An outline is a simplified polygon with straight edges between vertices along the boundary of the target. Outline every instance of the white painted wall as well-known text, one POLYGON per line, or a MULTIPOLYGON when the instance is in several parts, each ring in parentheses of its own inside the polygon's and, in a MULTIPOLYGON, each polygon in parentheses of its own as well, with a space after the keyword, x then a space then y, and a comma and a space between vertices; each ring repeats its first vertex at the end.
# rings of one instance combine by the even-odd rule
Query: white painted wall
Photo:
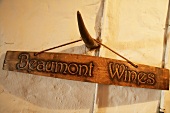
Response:
MULTIPOLYGON (((94 29, 96 20, 96 16, 99 12, 101 2, 100 0, 88 1, 84 1, 74 0, 70 1, 62 0, 49 0, 40 1, 30 0, 26 1, 20 0, 11 0, 13 1, 2 0, 0 3, 0 30, 1 60, 0 67, 1 71, 0 82, 1 89, 0 100, 0 112, 2 113, 21 112, 25 113, 36 112, 42 112, 46 113, 57 112, 79 112, 91 112, 93 105, 93 98, 95 91, 95 84, 92 84, 65 80, 43 77, 28 74, 9 72, 2 70, 2 66, 6 50, 19 50, 34 51, 38 51, 71 41, 75 40, 80 39, 76 15, 78 10, 81 12, 83 17, 86 18, 86 23, 89 28, 91 34, 95 37, 95 31, 94 29)), ((67 46, 60 49, 52 50, 58 52, 62 52, 80 54, 86 54, 86 48, 82 42, 67 46)))
MULTIPOLYGON (((168 0, 87 0, 80 1, 76 0, 69 1, 63 0, 35 0, 29 0, 25 1, 21 0, 1 0, 0 3, 0 81, 0 113, 59 113, 90 113, 93 111, 97 113, 114 113, 112 112, 122 113, 126 112, 133 113, 154 113, 158 110, 160 95, 160 91, 156 90, 125 87, 117 86, 99 85, 97 91, 95 90, 96 84, 88 83, 45 77, 13 72, 9 72, 2 69, 4 57, 7 50, 38 51, 81 38, 78 29, 76 15, 77 9, 81 12, 86 25, 90 33, 94 38, 98 37, 102 38, 102 42, 134 62, 144 64, 160 67, 162 58, 164 29, 168 4, 168 0), (95 97, 95 92, 97 95, 97 101, 94 103, 95 97)), ((87 54, 94 55, 94 53, 87 50, 82 42, 67 46, 53 51, 55 52, 60 52, 80 54, 87 54)), ((99 56, 120 59, 120 58, 104 48, 101 48, 99 56)), ((166 100, 166 107, 170 106, 168 98, 166 100)), ((168 60, 167 68, 170 68, 170 63, 168 60)))
MULTIPOLYGON (((103 28, 106 31, 102 35, 103 42, 110 47, 130 60, 139 63, 154 66, 161 67, 163 48, 164 30, 166 18, 167 13, 168 1, 152 0, 140 0, 142 1, 134 0, 117 0, 111 1, 108 0, 107 4, 107 8, 105 10, 106 14, 105 15, 105 24, 103 28)), ((156 90, 135 88, 127 87, 115 86, 99 85, 98 103, 100 112, 107 112, 111 113, 113 112, 124 113, 124 112, 131 113, 153 113, 157 112, 159 104, 160 96, 160 90, 156 90)), ((102 47, 100 54, 103 57, 107 57, 111 58, 122 59, 121 58, 113 54, 109 51, 102 47)))

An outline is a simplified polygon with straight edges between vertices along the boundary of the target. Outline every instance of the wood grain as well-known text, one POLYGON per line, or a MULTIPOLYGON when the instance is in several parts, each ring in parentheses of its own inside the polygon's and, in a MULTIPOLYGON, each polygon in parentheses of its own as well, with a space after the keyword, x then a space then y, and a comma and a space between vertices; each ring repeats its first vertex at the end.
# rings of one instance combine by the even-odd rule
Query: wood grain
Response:
POLYGON ((49 77, 59 78, 63 79, 80 81, 104 84, 113 85, 126 86, 144 88, 167 90, 169 89, 169 70, 167 69, 160 68, 141 64, 137 64, 139 68, 136 68, 132 66, 128 63, 124 61, 112 59, 83 55, 72 54, 60 53, 51 53, 47 52, 36 56, 34 54, 37 52, 19 51, 7 51, 3 66, 3 69, 6 70, 27 73, 32 74, 49 77))

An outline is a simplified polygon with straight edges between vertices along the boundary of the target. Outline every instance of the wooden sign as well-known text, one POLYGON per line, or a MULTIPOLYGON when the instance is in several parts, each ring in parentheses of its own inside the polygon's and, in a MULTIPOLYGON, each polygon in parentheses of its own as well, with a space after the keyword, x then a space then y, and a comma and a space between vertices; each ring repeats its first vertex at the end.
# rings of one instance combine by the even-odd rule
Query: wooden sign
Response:
POLYGON ((128 63, 124 61, 98 57, 92 56, 72 54, 60 53, 43 53, 40 55, 34 56, 35 52, 13 51, 8 51, 5 58, 3 68, 5 70, 20 72, 28 73, 38 75, 50 77, 52 77, 64 79, 81 81, 112 85, 129 86, 133 87, 146 88, 159 89, 164 90, 168 90, 169 88, 169 70, 156 67, 147 66, 147 65, 138 64, 138 68, 136 68, 132 66, 128 63))

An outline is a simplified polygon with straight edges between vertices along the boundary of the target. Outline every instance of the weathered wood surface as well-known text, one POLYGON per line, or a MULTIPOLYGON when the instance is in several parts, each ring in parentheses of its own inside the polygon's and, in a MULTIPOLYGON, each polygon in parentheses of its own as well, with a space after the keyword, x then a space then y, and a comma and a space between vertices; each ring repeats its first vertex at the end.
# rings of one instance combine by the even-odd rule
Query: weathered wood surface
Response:
POLYGON ((3 68, 5 70, 20 72, 28 73, 38 75, 58 78, 72 80, 97 83, 112 85, 129 86, 133 87, 148 88, 155 89, 168 90, 169 88, 169 70, 140 64, 138 64, 138 68, 136 68, 124 61, 98 57, 83 55, 72 54, 60 53, 43 53, 39 55, 35 56, 34 57, 35 52, 13 51, 8 51, 5 58, 3 68))

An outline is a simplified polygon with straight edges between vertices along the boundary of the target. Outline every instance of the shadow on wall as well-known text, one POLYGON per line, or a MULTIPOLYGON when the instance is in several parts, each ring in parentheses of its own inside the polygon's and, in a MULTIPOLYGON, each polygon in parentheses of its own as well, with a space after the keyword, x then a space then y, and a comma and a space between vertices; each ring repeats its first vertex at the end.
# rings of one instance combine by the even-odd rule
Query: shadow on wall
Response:
MULTIPOLYGON (((88 107, 93 105, 93 97, 95 89, 95 84, 91 83, 81 82, 77 81, 73 81, 61 79, 40 76, 29 74, 20 73, 11 71, 2 70, 2 67, 1 67, 0 84, 1 85, 3 86, 5 90, 13 95, 14 95, 27 101, 38 106, 47 108, 52 109, 88 109, 90 108, 88 107), (84 97, 89 97, 89 99, 83 98, 84 97)), ((58 52, 62 53, 69 53, 86 54, 84 45, 80 45, 82 46, 77 46, 61 51, 58 52)), ((0 62, 1 66, 3 65, 5 54, 3 54, 0 59, 0 62)))
MULTIPOLYGON (((7 70, 1 70, 0 83, 5 89, 6 90, 13 95, 14 95, 38 106, 47 108, 52 109, 88 109, 89 107, 89 102, 86 102, 90 99, 82 98, 83 97, 92 97, 90 103, 92 107, 94 97, 89 95, 94 95, 95 88, 95 84, 93 83, 89 83, 74 81, 65 80, 61 79, 47 77, 37 76, 34 75, 15 72, 5 71, 7 70), (81 92, 87 92, 85 93, 79 93, 81 92), (79 106, 79 108, 76 107, 79 106)), ((117 86, 105 85, 99 84, 98 95, 99 104, 99 108, 112 107, 124 105, 129 105, 133 104, 149 102, 159 100, 160 96, 160 92, 159 90, 147 89, 139 88, 125 87, 117 86)), ((85 49, 84 45, 80 46, 73 47, 59 52, 62 53, 77 53, 77 51, 78 50, 82 50, 84 51, 78 53, 79 54, 86 54, 83 49, 85 49)), ((4 58, 5 58, 5 54, 3 54, 0 59, 0 64, 3 64, 4 58)))
POLYGON ((160 98, 160 90, 151 89, 139 88, 128 87, 118 86, 112 86, 104 85, 100 84, 99 87, 98 92, 99 108, 110 107, 112 107, 124 105, 128 105, 142 103, 150 102, 154 101, 158 101, 160 98))

